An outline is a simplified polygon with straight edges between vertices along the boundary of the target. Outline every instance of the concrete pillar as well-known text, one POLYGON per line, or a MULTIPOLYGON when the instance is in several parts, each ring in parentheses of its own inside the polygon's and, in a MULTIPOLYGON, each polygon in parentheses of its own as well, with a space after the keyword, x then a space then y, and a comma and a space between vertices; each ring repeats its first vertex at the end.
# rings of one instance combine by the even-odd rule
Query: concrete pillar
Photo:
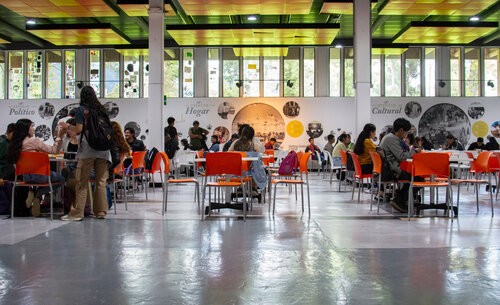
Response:
POLYGON ((449 97, 451 93, 450 70, 450 48, 445 46, 441 47, 437 47, 436 50, 436 81, 437 97, 449 97), (442 88, 439 84, 442 79, 444 85, 442 88))
MULTIPOLYGON (((89 49, 77 49, 75 52, 75 74, 76 86, 81 80, 84 86, 89 84, 90 79, 89 70, 89 49)), ((75 98, 78 99, 80 98, 80 93, 81 89, 75 88, 75 98)))
POLYGON ((147 103, 148 109, 148 116, 146 120, 146 129, 149 129, 149 134, 147 137, 147 145, 148 149, 155 147, 162 152, 164 148, 163 127, 163 112, 164 90, 163 86, 164 80, 164 33, 165 29, 164 22, 164 5, 163 0, 149 0, 149 60, 150 64, 149 69, 149 98, 147 103))
POLYGON ((208 74, 208 48, 206 47, 194 48, 194 60, 195 64, 194 71, 194 97, 200 98, 208 97, 208 82, 207 78, 208 74))
POLYGON ((329 97, 329 47, 315 47, 315 72, 316 76, 315 80, 316 88, 316 96, 321 97, 329 97))
POLYGON ((355 124, 356 128, 355 133, 355 138, 359 134, 366 123, 370 122, 371 116, 371 103, 370 99, 371 79, 371 5, 370 0, 354 0, 354 64, 355 72, 355 91, 356 119, 355 124))

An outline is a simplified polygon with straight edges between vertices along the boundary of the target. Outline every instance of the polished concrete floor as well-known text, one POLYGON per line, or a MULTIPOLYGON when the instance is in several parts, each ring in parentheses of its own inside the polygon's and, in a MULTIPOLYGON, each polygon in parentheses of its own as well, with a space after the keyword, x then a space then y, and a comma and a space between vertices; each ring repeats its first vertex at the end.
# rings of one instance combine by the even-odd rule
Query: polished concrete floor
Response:
POLYGON ((246 223, 239 218, 241 211, 224 210, 201 223, 193 197, 192 186, 174 185, 170 188, 168 214, 161 216, 161 192, 149 193, 151 199, 145 203, 143 194, 137 196, 125 212, 123 204, 118 204, 117 216, 110 211, 106 220, 87 218, 83 222, 68 223, 43 217, 36 219, 30 218, 0 219, 0 304, 500 304, 500 208, 494 209, 498 216, 491 217, 487 193, 482 190, 480 196, 480 213, 476 215, 474 194, 465 192, 460 208, 460 215, 453 223, 440 212, 426 211, 425 216, 408 221, 384 206, 379 215, 370 211, 369 194, 363 194, 361 202, 352 201, 350 192, 339 193, 336 182, 332 185, 312 174, 311 189, 312 216, 301 213, 300 201, 284 187, 278 189, 276 215, 273 219, 268 213, 267 204, 255 204, 246 223))

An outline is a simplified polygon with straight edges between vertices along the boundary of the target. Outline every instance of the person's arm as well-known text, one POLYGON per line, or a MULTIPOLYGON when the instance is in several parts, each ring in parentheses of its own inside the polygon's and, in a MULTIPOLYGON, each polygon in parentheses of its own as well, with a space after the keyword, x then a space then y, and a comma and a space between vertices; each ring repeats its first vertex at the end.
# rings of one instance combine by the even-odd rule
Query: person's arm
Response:
POLYGON ((310 150, 309 146, 306 146, 305 151, 306 153, 310 151, 310 150))
POLYGON ((39 139, 37 138, 31 138, 30 141, 31 141, 35 151, 40 152, 44 152, 50 154, 56 154, 60 153, 62 146, 62 141, 60 137, 56 137, 55 141, 54 139, 54 144, 51 146, 44 143, 39 139))
POLYGON ((408 159, 412 158, 412 157, 415 152, 413 151, 405 152, 402 147, 399 138, 395 137, 397 138, 392 138, 388 139, 387 143, 385 148, 389 149, 399 162, 405 161, 408 159))
POLYGON ((366 147, 364 147, 366 151, 371 152, 375 152, 377 147, 376 146, 371 139, 365 139, 364 146, 366 147))
POLYGON ((265 153, 265 148, 261 142, 260 142, 259 138, 255 137, 254 136, 252 143, 253 141, 254 151, 261 153, 265 153))
POLYGON ((190 128, 188 132, 188 136, 193 139, 202 139, 202 136, 200 135, 196 135, 191 132, 194 131, 190 128))

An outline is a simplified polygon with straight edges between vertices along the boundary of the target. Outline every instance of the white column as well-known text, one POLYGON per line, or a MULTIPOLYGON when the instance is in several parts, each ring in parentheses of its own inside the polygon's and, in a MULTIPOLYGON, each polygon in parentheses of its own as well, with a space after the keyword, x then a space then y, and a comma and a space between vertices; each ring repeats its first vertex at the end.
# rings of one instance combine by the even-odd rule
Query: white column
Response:
POLYGON ((442 97, 449 97, 451 93, 451 83, 450 78, 451 80, 450 67, 450 48, 445 46, 441 47, 436 47, 436 82, 437 96, 442 97), (443 82, 444 86, 442 87, 439 85, 441 80, 445 80, 443 82))
POLYGON ((199 48, 194 48, 194 61, 195 65, 194 70, 194 96, 199 98, 208 97, 208 48, 206 47, 199 48))
POLYGON ((315 81, 316 87, 316 96, 321 97, 329 97, 329 47, 315 47, 315 73, 316 77, 315 81))
MULTIPOLYGON (((75 75, 76 85, 81 81, 84 86, 89 84, 90 79, 89 70, 89 49, 77 49, 75 52, 75 69, 76 67, 75 75)), ((75 95, 76 100, 80 98, 80 93, 81 89, 76 88, 75 95)))
POLYGON ((354 62, 355 72, 355 91, 356 119, 355 123, 356 127, 355 134, 355 138, 360 133, 364 125, 370 122, 371 118, 371 103, 370 99, 371 79, 371 5, 370 0, 354 0, 354 62))
POLYGON ((156 147, 159 151, 163 151, 164 147, 163 142, 163 112, 164 90, 163 86, 164 80, 163 72, 164 70, 164 33, 165 29, 164 22, 164 15, 163 0, 149 0, 149 64, 149 88, 148 111, 148 116, 146 119, 146 129, 149 129, 149 135, 147 138, 147 148, 156 147))

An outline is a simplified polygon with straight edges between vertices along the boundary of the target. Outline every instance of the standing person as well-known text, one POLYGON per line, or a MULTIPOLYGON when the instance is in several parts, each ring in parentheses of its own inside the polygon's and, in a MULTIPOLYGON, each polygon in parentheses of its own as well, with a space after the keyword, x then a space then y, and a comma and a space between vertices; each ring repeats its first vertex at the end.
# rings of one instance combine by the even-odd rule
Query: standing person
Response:
POLYGON ((443 145, 443 150, 455 150, 462 151, 465 149, 463 144, 456 139, 452 134, 448 134, 446 138, 447 138, 447 144, 443 145))
MULTIPOLYGON (((11 164, 17 164, 21 152, 43 152, 51 154, 57 154, 61 151, 62 145, 62 138, 66 132, 65 128, 59 129, 58 135, 54 140, 54 144, 51 146, 44 143, 39 139, 34 136, 34 123, 27 119, 21 119, 16 122, 14 131, 5 158, 11 164)), ((40 213, 40 203, 42 195, 50 192, 50 187, 38 187, 36 194, 31 190, 26 201, 26 206, 32 208, 32 214, 34 217, 38 217, 40 213)), ((48 177, 46 176, 34 174, 23 174, 23 181, 27 183, 48 183, 48 177)), ((64 182, 64 178, 58 173, 51 171, 50 174, 50 178, 52 182, 64 182)), ((57 185, 53 188, 60 187, 60 185, 57 185)))
POLYGON ((364 126, 363 131, 359 135, 356 141, 354 148, 354 152, 358 157, 359 162, 361 166, 362 172, 363 175, 367 174, 371 174, 373 171, 373 162, 371 158, 370 152, 376 152, 376 146, 373 141, 376 135, 376 128, 374 124, 369 123, 364 126))
POLYGON ((168 125, 164 130, 164 134, 165 138, 164 143, 165 147, 164 148, 167 155, 170 159, 173 159, 174 155, 177 150, 179 150, 179 144, 178 133, 175 127, 174 126, 175 122, 175 118, 171 117, 170 116, 167 120, 168 125))
POLYGON ((331 155, 333 152, 335 140, 335 136, 333 134, 329 134, 327 137, 328 142, 327 143, 324 148, 324 150, 328 151, 331 155))
POLYGON ((482 137, 478 137, 476 141, 477 142, 472 143, 468 148, 468 150, 484 149, 484 139, 482 137))
POLYGON ((13 165, 8 163, 5 158, 7 151, 15 129, 15 123, 9 124, 5 135, 0 136, 0 186, 3 186, 3 179, 13 179, 15 174, 13 165))
POLYGON ((270 150, 274 149, 274 146, 276 142, 276 139, 275 138, 271 138, 264 146, 266 150, 270 150))
POLYGON ((106 109, 99 101, 93 88, 89 86, 84 86, 81 91, 81 95, 80 105, 75 112, 76 127, 63 122, 59 123, 63 128, 67 128, 79 134, 81 138, 77 154, 76 185, 76 197, 70 211, 67 215, 62 216, 61 220, 68 221, 79 221, 83 219, 84 215, 84 208, 87 200, 88 184, 93 166, 95 173, 95 185, 93 205, 93 211, 97 219, 104 219, 108 209, 108 203, 106 191, 106 183, 108 176, 108 168, 110 160, 110 150, 101 151, 93 149, 88 142, 89 132, 89 128, 93 128, 89 124, 91 112, 97 112, 101 116, 106 115, 106 109))
POLYGON ((235 142, 238 138, 238 134, 233 134, 230 139, 230 140, 225 143, 223 147, 223 152, 227 152, 231 146, 233 142, 235 142))
POLYGON ((190 146, 191 150, 199 150, 203 148, 203 144, 202 142, 205 136, 209 134, 209 131, 198 126, 201 124, 199 122, 195 120, 193 123, 193 127, 189 128, 188 135, 190 139, 190 146))
POLYGON ((493 150, 499 150, 499 145, 495 138, 492 136, 488 136, 488 143, 484 145, 484 150, 492 151, 493 150))
POLYGON ((136 151, 143 151, 147 150, 143 142, 135 137, 135 129, 130 127, 126 127, 128 128, 125 128, 125 137, 130 147, 131 151, 135 152, 136 151))

